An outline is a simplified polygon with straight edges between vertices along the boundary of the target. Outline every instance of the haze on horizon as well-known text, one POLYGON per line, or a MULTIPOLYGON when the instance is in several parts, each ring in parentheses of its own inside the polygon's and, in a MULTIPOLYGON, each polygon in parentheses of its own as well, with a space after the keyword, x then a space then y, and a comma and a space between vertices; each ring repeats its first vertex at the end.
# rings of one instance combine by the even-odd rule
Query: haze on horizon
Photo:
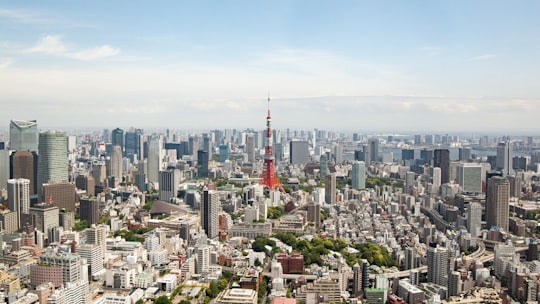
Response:
POLYGON ((37 119, 40 128, 114 127, 167 128, 175 129, 264 128, 267 93, 272 99, 273 127, 278 128, 310 129, 453 132, 496 132, 536 134, 540 107, 540 88, 537 83, 540 76, 540 21, 537 17, 540 5, 538 1, 454 1, 436 2, 414 1, 346 1, 337 3, 320 1, 225 2, 221 1, 170 1, 159 3, 116 1, 73 2, 0 1, 0 99, 4 108, 0 115, 0 124, 8 126, 10 119, 37 119))

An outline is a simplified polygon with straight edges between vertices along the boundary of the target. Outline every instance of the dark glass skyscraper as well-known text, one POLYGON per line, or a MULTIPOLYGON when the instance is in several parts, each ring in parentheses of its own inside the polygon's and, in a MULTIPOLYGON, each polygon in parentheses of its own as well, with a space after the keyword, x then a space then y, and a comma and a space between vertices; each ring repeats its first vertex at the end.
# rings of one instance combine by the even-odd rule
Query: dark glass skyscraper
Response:
POLYGON ((444 184, 449 182, 450 176, 450 161, 449 150, 447 149, 435 149, 434 152, 434 162, 433 166, 441 168, 441 184, 444 184))

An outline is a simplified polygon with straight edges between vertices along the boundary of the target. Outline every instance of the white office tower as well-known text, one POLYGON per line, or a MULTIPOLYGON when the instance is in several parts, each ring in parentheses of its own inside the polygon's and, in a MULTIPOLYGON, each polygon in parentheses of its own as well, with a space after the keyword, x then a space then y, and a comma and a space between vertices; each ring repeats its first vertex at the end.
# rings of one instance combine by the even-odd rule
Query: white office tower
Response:
POLYGON ((159 200, 167 201, 176 200, 177 198, 181 176, 181 171, 177 169, 172 170, 162 171, 159 172, 159 200))
POLYGON ((144 245, 145 249, 149 251, 153 251, 159 248, 160 242, 159 243, 159 239, 154 233, 152 234, 151 234, 145 238, 144 245))
POLYGON ((21 215, 29 215, 30 205, 30 180, 28 179, 18 178, 20 179, 12 179, 8 180, 7 184, 8 196, 8 209, 17 212, 17 224, 20 229, 24 223, 21 223, 21 215))
POLYGON ((437 187, 440 187, 441 185, 441 168, 437 167, 433 167, 432 170, 432 184, 437 187))
POLYGON ((427 251, 427 257, 428 269, 427 278, 428 282, 431 282, 439 285, 446 286, 446 281, 448 273, 448 263, 449 253, 446 248, 437 246, 438 247, 429 247, 427 251))
POLYGON ((414 186, 416 178, 416 176, 415 172, 409 171, 407 171, 405 177, 405 192, 408 194, 410 194, 414 186))
POLYGON ((334 148, 334 156, 335 164, 341 164, 343 161, 343 146, 339 145, 335 145, 334 148))
POLYGON ((102 248, 96 245, 85 244, 78 247, 77 252, 82 258, 86 259, 89 270, 89 276, 93 276, 97 274, 103 270, 103 261, 104 261, 101 249, 102 248))
POLYGON ((494 250, 494 264, 493 264, 495 271, 495 276, 500 279, 509 271, 508 268, 509 263, 513 260, 515 253, 516 255, 515 247, 511 245, 501 244, 496 244, 494 250))
POLYGON ((149 182, 156 184, 159 182, 159 172, 162 168, 161 164, 163 159, 163 141, 161 136, 152 136, 149 141, 149 147, 147 163, 147 177, 149 182))
POLYGON ((10 158, 9 151, 7 148, 5 143, 1 142, 0 143, 0 190, 6 188, 6 183, 10 176, 10 158))
POLYGON ((255 222, 259 220, 259 210, 257 207, 253 206, 249 206, 244 209, 245 213, 245 222, 247 223, 251 223, 255 222))
POLYGON ((280 201, 281 195, 280 191, 278 191, 272 190, 274 191, 270 191, 269 196, 270 194, 270 206, 276 206, 278 205, 280 201))
POLYGON ((366 167, 364 162, 362 161, 355 161, 352 165, 352 173, 351 171, 352 179, 352 188, 355 189, 365 189, 366 177, 366 167))
POLYGON ((39 133, 39 140, 38 153, 39 157, 38 166, 38 194, 42 196, 42 184, 53 182, 68 181, 68 168, 67 145, 66 132, 50 131, 45 132, 39 133))
POLYGON ((197 256, 196 265, 196 273, 199 274, 206 274, 209 272, 210 264, 210 249, 211 247, 207 245, 203 245, 198 247, 197 246, 196 252, 197 256))
POLYGON ((513 164, 513 148, 511 142, 506 142, 502 142, 497 145, 496 164, 496 169, 502 171, 504 178, 508 175, 514 175, 513 164))
POLYGON ((460 186, 462 192, 469 193, 482 193, 482 166, 478 164, 470 163, 462 163, 457 166, 457 174, 456 178, 457 182, 460 186))
POLYGON ((474 203, 474 202, 469 205, 469 208, 467 212, 467 226, 469 233, 476 237, 480 234, 481 228, 482 206, 478 203, 474 203))
POLYGON ((104 257, 106 257, 106 239, 108 232, 108 226, 104 225, 100 225, 96 226, 92 225, 92 227, 88 228, 86 231, 87 238, 86 243, 96 245, 101 248, 103 258, 104 257))
POLYGON ((273 260, 271 264, 271 268, 272 288, 271 295, 274 297, 286 296, 286 291, 284 283, 282 266, 281 263, 280 263, 275 260, 273 260))
POLYGON ((122 147, 118 145, 116 145, 112 147, 111 156, 111 176, 115 176, 116 185, 122 182, 122 147))

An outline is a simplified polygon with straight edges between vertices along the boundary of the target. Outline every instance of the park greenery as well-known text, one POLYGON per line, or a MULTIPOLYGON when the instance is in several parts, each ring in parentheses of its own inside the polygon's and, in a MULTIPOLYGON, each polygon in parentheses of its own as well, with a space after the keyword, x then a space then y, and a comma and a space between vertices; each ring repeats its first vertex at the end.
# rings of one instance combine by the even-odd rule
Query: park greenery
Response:
MULTIPOLYGON (((361 260, 366 259, 370 264, 380 266, 396 266, 396 262, 394 261, 386 248, 370 242, 355 244, 351 246, 359 252, 357 253, 351 253, 345 249, 349 246, 342 238, 332 239, 327 239, 319 237, 315 237, 310 241, 301 238, 297 238, 294 234, 288 233, 277 233, 273 236, 286 244, 292 247, 293 251, 299 251, 304 257, 304 261, 305 265, 317 264, 321 266, 324 264, 322 257, 333 252, 336 252, 342 255, 350 266, 352 266, 361 260)), ((257 237, 252 245, 252 250, 264 253, 266 244, 272 248, 272 253, 280 252, 274 241, 264 237, 257 237)))
POLYGON ((285 211, 284 207, 282 206, 269 206, 267 210, 267 217, 271 219, 278 219, 282 217, 284 215, 285 211))

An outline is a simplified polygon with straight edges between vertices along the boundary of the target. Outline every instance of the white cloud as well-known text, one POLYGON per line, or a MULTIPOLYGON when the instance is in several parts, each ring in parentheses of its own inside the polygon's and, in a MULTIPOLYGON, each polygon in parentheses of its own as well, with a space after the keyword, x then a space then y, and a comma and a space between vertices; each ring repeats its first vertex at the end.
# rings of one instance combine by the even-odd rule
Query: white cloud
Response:
POLYGON ((52 55, 66 55, 67 48, 62 41, 61 36, 57 35, 46 35, 39 40, 34 46, 26 50, 26 52, 31 53, 40 53, 52 55))
POLYGON ((15 62, 14 59, 10 58, 0 58, 0 69, 5 69, 11 65, 15 62))
POLYGON ((42 16, 44 15, 34 11, 24 10, 4 9, 0 9, 0 17, 7 18, 19 23, 34 24, 43 24, 53 22, 49 19, 42 16))
POLYGON ((120 53, 120 49, 105 45, 82 50, 71 50, 63 41, 61 35, 45 35, 33 46, 23 52, 28 53, 38 53, 63 57, 86 61, 96 60, 114 56, 120 53))
POLYGON ((471 61, 486 60, 495 58, 503 56, 500 54, 483 54, 481 55, 475 56, 468 59, 469 60, 471 61))
POLYGON ((94 60, 114 56, 120 53, 120 49, 114 48, 108 45, 104 45, 102 46, 96 47, 91 49, 85 50, 79 52, 73 53, 69 55, 72 59, 73 58, 86 61, 94 60))

